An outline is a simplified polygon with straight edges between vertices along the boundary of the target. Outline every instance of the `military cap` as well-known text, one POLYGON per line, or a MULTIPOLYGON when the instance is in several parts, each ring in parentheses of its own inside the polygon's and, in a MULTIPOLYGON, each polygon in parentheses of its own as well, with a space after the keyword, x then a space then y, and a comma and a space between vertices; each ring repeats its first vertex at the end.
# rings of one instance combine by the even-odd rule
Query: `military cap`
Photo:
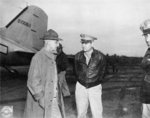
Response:
POLYGON ((140 28, 144 35, 149 34, 150 34, 150 19, 148 19, 144 21, 140 26, 140 28))
POLYGON ((59 41, 63 39, 59 38, 58 34, 57 33, 57 32, 52 29, 49 29, 46 33, 45 31, 44 37, 41 39, 46 40, 55 40, 59 41))
POLYGON ((87 42, 93 42, 91 41, 97 40, 97 38, 86 34, 80 34, 81 39, 81 43, 85 42, 89 43, 87 42))

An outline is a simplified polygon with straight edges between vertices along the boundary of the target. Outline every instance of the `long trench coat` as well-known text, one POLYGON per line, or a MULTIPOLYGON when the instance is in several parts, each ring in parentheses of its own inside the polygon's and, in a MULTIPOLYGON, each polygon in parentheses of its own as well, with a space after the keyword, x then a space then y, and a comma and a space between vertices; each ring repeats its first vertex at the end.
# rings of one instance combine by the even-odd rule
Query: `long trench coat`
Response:
MULTIPOLYGON (((52 104, 53 99, 54 95, 54 80, 58 78, 57 75, 56 65, 55 60, 55 56, 51 53, 46 52, 43 48, 42 50, 35 54, 35 55, 32 59, 31 64, 29 69, 27 85, 28 90, 27 95, 27 99, 24 114, 24 118, 51 118, 52 104), (44 101, 44 108, 41 107, 39 103, 39 100, 44 101)), ((65 117, 64 105, 62 96, 59 85, 58 83, 58 103, 62 117, 62 118, 66 118, 65 117)))

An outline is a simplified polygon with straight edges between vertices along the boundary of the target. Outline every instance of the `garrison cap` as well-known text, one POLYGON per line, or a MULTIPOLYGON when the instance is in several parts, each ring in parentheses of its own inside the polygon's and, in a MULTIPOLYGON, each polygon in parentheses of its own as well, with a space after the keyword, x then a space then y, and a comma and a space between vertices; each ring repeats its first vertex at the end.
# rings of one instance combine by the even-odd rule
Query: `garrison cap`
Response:
POLYGON ((150 34, 150 19, 148 19, 144 21, 140 26, 140 28, 144 35, 150 34))
POLYGON ((81 42, 90 42, 96 40, 97 40, 97 38, 86 34, 80 34, 81 40, 81 42))
POLYGON ((59 38, 59 37, 57 33, 57 32, 52 29, 49 29, 46 33, 45 31, 44 37, 41 39, 46 40, 54 40, 61 41, 63 39, 59 38))

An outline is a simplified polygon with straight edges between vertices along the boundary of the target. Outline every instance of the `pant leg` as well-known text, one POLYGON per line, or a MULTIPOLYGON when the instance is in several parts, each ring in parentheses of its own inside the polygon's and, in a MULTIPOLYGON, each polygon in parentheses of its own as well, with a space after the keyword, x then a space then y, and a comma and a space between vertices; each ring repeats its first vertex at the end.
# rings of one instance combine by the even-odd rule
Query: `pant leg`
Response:
POLYGON ((93 118, 102 118, 102 113, 103 109, 102 104, 102 97, 101 99, 102 91, 102 86, 100 85, 98 85, 94 87, 88 89, 89 99, 89 101, 90 105, 93 118))
POLYGON ((143 105, 142 118, 150 118, 150 104, 143 104, 143 105))
POLYGON ((53 101, 52 105, 52 109, 51 118, 62 118, 60 110, 58 105, 57 98, 54 98, 53 101))
POLYGON ((70 91, 65 77, 66 73, 64 70, 63 79, 62 89, 63 95, 64 97, 69 96, 70 96, 70 91))
POLYGON ((77 111, 78 115, 77 118, 86 118, 87 111, 89 102, 88 99, 87 91, 86 88, 79 83, 77 81, 75 94, 76 100, 77 111))
POLYGON ((58 75, 60 87, 61 87, 63 96, 66 97, 66 96, 70 96, 70 91, 68 85, 66 81, 65 74, 66 76, 66 71, 63 71, 58 74, 58 75))

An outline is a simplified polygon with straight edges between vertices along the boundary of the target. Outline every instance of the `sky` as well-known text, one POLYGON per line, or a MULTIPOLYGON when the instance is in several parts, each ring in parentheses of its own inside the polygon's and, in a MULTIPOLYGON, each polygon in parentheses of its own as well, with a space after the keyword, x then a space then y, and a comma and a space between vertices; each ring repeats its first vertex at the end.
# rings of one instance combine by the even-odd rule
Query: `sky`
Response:
POLYGON ((48 16, 48 29, 54 29, 59 35, 63 40, 62 45, 63 43, 63 48, 65 53, 70 54, 74 54, 81 50, 80 37, 81 32, 99 38, 94 43, 94 47, 99 50, 105 54, 113 55, 114 54, 128 56, 144 56, 147 47, 141 32, 139 28, 141 23, 146 19, 150 19, 150 0, 0 0, 0 27, 4 27, 8 23, 24 8, 28 5, 35 5, 39 7, 45 11, 48 16))

